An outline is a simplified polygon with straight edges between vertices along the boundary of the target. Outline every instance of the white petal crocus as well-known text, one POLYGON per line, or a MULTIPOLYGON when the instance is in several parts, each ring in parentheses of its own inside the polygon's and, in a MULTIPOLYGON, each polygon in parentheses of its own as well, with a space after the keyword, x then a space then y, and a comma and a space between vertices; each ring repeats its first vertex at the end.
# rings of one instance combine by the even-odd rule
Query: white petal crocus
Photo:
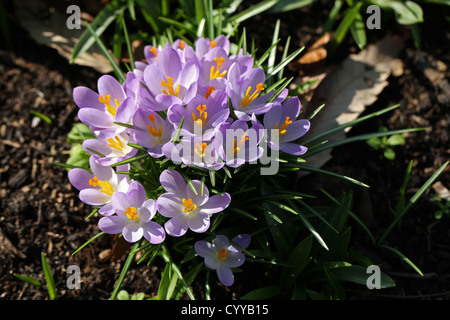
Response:
POLYGON ((156 205, 153 199, 146 199, 146 193, 144 187, 136 181, 131 184, 129 189, 126 193, 122 192, 116 193, 112 196, 112 206, 115 212, 115 215, 104 217, 100 219, 98 224, 100 229, 105 232, 111 234, 117 234, 121 232, 126 241, 132 243, 139 241, 143 237, 153 244, 157 244, 163 242, 165 238, 165 233, 163 228, 151 219, 156 215, 156 205))
POLYGON ((204 262, 207 267, 211 269, 215 269, 217 273, 220 282, 227 286, 231 286, 234 282, 234 276, 231 269, 241 266, 245 261, 245 256, 239 248, 246 249, 250 243, 251 239, 251 236, 247 234, 242 234, 232 239, 232 243, 231 244, 227 237, 223 235, 216 236, 212 243, 204 241, 198 241, 195 245, 195 252, 201 257, 205 259, 204 262), (235 242, 238 246, 233 245, 235 242))

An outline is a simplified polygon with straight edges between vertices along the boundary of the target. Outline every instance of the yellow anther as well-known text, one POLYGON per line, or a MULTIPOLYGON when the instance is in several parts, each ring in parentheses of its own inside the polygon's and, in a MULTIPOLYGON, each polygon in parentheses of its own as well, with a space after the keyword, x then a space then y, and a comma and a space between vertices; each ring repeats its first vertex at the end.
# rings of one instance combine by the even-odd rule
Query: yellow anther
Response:
POLYGON ((227 70, 220 72, 220 68, 223 64, 225 62, 225 58, 223 57, 217 57, 213 59, 216 63, 217 67, 217 70, 215 66, 213 66, 211 67, 210 72, 210 80, 212 80, 216 78, 223 77, 227 74, 227 70))
POLYGON ((198 105, 197 109, 199 112, 199 117, 196 116, 195 112, 192 113, 192 117, 194 121, 195 126, 200 127, 202 127, 206 121, 207 117, 207 113, 206 110, 207 106, 205 105, 198 105))
MULTIPOLYGON (((278 131, 278 136, 280 136, 284 135, 287 131, 287 129, 288 125, 292 123, 289 116, 287 116, 284 123, 281 126, 278 131)), ((278 129, 278 123, 276 123, 275 129, 278 129)))
POLYGON ((179 48, 181 48, 181 50, 184 50, 185 46, 185 41, 183 40, 182 39, 178 45, 179 48))
POLYGON ((229 251, 226 249, 222 249, 216 252, 216 257, 220 260, 222 261, 226 259, 228 254, 229 254, 229 251))
POLYGON ((214 87, 210 86, 208 86, 207 91, 205 95, 205 98, 207 98, 215 91, 214 87))
POLYGON ((124 212, 130 220, 131 220, 135 221, 138 217, 137 211, 135 207, 128 207, 124 212))
POLYGON ((182 201, 184 208, 183 207, 183 212, 187 212, 189 213, 196 209, 197 207, 193 202, 191 198, 188 198, 187 200, 183 198, 182 201))
POLYGON ((211 49, 215 48, 217 44, 218 43, 214 40, 215 41, 209 41, 209 42, 211 49))
POLYGON ((207 143, 204 142, 201 144, 197 142, 196 145, 195 149, 194 149, 196 153, 198 156, 203 158, 205 155, 205 150, 207 146, 207 143))
POLYGON ((167 95, 178 96, 180 88, 180 85, 177 86, 176 90, 174 90, 173 85, 173 78, 171 77, 167 77, 167 81, 165 80, 164 79, 161 83, 161 86, 166 87, 167 87, 167 91, 166 89, 162 89, 162 92, 167 95))
POLYGON ((123 147, 124 147, 122 142, 118 136, 113 137, 115 138, 109 138, 107 139, 108 143, 108 147, 109 146, 120 151, 122 151, 123 147))
POLYGON ((147 130, 155 137, 161 137, 162 135, 162 125, 160 124, 157 130, 154 118, 154 114, 152 114, 148 116, 148 119, 152 122, 153 126, 153 128, 151 125, 147 125, 147 130))
POLYGON ((155 62, 157 59, 158 55, 156 47, 153 47, 148 50, 153 53, 155 56, 155 62))
POLYGON ((259 96, 260 92, 264 90, 263 83, 258 83, 256 86, 256 90, 250 95, 252 87, 250 86, 249 86, 243 99, 241 103, 242 107, 246 107, 249 104, 255 99, 259 96))
POLYGON ((232 144, 231 149, 234 154, 237 154, 241 149, 244 142, 249 140, 249 137, 247 137, 248 132, 245 132, 241 137, 241 138, 238 144, 237 142, 237 138, 234 138, 234 140, 232 144))
POLYGON ((111 95, 103 95, 99 97, 99 102, 105 104, 107 110, 111 115, 115 116, 117 111, 116 109, 117 109, 120 103, 119 102, 116 98, 115 101, 116 108, 115 109, 112 105, 111 107, 110 101, 111 95))
POLYGON ((100 191, 106 194, 111 195, 112 195, 114 191, 109 181, 105 180, 104 181, 100 180, 95 176, 93 178, 89 180, 89 185, 95 187, 99 186, 101 188, 100 191))

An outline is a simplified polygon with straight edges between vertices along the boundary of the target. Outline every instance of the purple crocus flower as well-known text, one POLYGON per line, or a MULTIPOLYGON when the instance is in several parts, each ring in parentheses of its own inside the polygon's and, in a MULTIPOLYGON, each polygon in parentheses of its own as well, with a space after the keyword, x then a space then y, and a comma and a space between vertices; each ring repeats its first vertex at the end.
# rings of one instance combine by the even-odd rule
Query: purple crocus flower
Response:
POLYGON ((222 90, 218 90, 211 93, 208 98, 201 96, 197 96, 188 103, 186 107, 179 105, 174 105, 168 110, 167 117, 169 121, 173 124, 175 128, 178 128, 182 118, 184 117, 183 125, 180 133, 185 136, 201 136, 205 140, 209 140, 213 137, 219 126, 227 120, 230 112, 228 106, 227 93, 222 90))
POLYGON ((242 234, 232 239, 231 245, 227 236, 221 235, 217 235, 212 243, 204 241, 197 241, 195 244, 195 250, 198 255, 203 258, 206 266, 211 269, 215 269, 220 282, 226 286, 231 286, 234 282, 234 276, 231 269, 241 266, 245 261, 245 256, 239 248, 232 243, 235 243, 243 249, 246 249, 250 243, 252 237, 248 234, 242 234))
POLYGON ((144 188, 139 182, 135 181, 130 186, 127 192, 117 192, 111 198, 112 206, 116 214, 100 218, 98 224, 100 229, 109 234, 117 234, 121 232, 125 240, 131 243, 137 242, 143 237, 153 244, 157 244, 163 242, 165 238, 164 228, 152 220, 156 213, 156 205, 153 199, 146 199, 146 193, 144 188))
POLYGON ((160 176, 160 183, 167 192, 161 195, 157 200, 157 208, 160 214, 170 219, 165 224, 165 230, 169 235, 177 237, 184 235, 188 229, 198 233, 206 232, 210 225, 210 216, 215 213, 223 211, 230 204, 231 198, 229 194, 209 196, 209 192, 206 186, 202 189, 201 181, 197 180, 191 180, 196 192, 196 194, 187 184, 179 172, 173 170, 164 170, 160 176))
POLYGON ((224 166, 223 161, 219 161, 218 151, 219 149, 218 141, 214 138, 210 141, 203 140, 202 137, 183 137, 179 143, 174 143, 170 142, 165 144, 162 148, 162 151, 165 156, 170 159, 176 164, 180 164, 182 163, 188 166, 194 165, 201 168, 219 170, 224 166))
POLYGON ((82 146, 85 151, 93 156, 100 165, 104 166, 108 166, 115 163, 122 161, 133 156, 137 154, 137 149, 134 148, 128 145, 129 142, 133 142, 130 136, 126 133, 122 133, 110 138, 88 139, 82 142, 82 146))
POLYGON ((301 155, 308 151, 306 147, 295 143, 294 141, 306 134, 310 127, 310 122, 305 119, 296 120, 300 112, 301 106, 300 100, 296 97, 292 97, 285 100, 282 104, 277 103, 265 114, 263 119, 264 127, 269 132, 275 129, 275 136, 269 134, 268 145, 271 149, 278 150, 294 155, 301 155))
POLYGON ((133 117, 134 131, 134 139, 136 143, 144 147, 148 148, 148 153, 153 157, 157 158, 163 155, 162 149, 163 145, 169 142, 175 129, 172 124, 165 120, 157 113, 149 110, 139 109, 133 117))
MULTIPOLYGON (((93 156, 91 156, 89 162, 92 173, 86 170, 79 168, 71 169, 68 173, 68 177, 70 182, 75 188, 79 190, 79 197, 81 201, 89 205, 100 207, 99 213, 106 216, 113 214, 113 210, 111 204, 111 198, 114 193, 119 192, 125 192, 128 190, 130 183, 128 175, 120 174, 116 174, 114 170, 111 167, 99 165, 93 156)), ((117 167, 117 171, 128 171, 130 167, 128 163, 117 167)))
POLYGON ((144 71, 144 78, 145 86, 140 86, 138 94, 143 106, 151 110, 158 111, 166 110, 171 106, 175 104, 183 104, 188 103, 197 93, 198 67, 194 62, 190 61, 183 65, 177 50, 170 47, 166 47, 159 51, 156 63, 148 65, 144 71))
MULTIPOLYGON (((253 68, 243 73, 239 64, 235 62, 229 69, 227 92, 229 96, 237 118, 249 121, 252 114, 258 115, 267 112, 272 107, 273 103, 269 103, 268 100, 274 93, 262 94, 264 90, 265 74, 261 68, 253 68)), ((274 100, 281 102, 287 97, 288 90, 283 90, 282 93, 274 100)))
POLYGON ((103 75, 98 80, 98 93, 89 88, 81 86, 74 88, 73 93, 74 102, 80 107, 78 114, 79 120, 89 126, 95 135, 109 138, 117 135, 125 131, 126 127, 117 124, 114 122, 126 123, 130 123, 131 118, 136 110, 135 100, 133 96, 127 97, 124 89, 120 83, 113 77, 108 75, 103 75))
POLYGON ((195 43, 195 52, 199 59, 203 58, 205 54, 209 53, 208 52, 216 47, 219 47, 224 49, 227 55, 229 54, 230 48, 230 42, 228 38, 224 35, 220 35, 211 41, 209 38, 198 38, 195 43))
POLYGON ((226 122, 220 127, 216 138, 222 141, 219 145, 219 155, 223 160, 227 166, 235 168, 240 166, 247 162, 247 163, 255 161, 263 155, 263 148, 259 146, 260 143, 263 137, 263 129, 262 125, 253 121, 253 125, 250 129, 246 121, 241 119, 235 121, 232 123, 226 122))

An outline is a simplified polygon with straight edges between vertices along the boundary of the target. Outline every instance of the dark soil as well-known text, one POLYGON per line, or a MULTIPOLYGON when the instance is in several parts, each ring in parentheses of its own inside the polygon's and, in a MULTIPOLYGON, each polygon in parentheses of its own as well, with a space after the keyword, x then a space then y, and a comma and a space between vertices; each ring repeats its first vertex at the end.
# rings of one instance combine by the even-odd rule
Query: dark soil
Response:
MULTIPOLYGON (((113 237, 105 236, 83 249, 82 254, 70 254, 99 231, 94 220, 84 220, 92 209, 80 202, 76 191, 68 182, 66 170, 52 162, 65 162, 71 146, 66 142, 67 133, 78 120, 76 116, 78 108, 72 100, 72 88, 81 85, 95 88, 99 74, 92 69, 70 64, 52 49, 37 44, 29 38, 26 32, 14 25, 13 31, 14 56, 10 55, 5 40, 0 42, 0 300, 38 300, 49 299, 45 288, 29 286, 14 277, 13 272, 34 278, 45 284, 41 261, 41 251, 45 255, 53 271, 59 299, 108 299, 127 255, 111 261, 111 253, 114 243, 113 237), (71 264, 81 267, 81 290, 66 289, 67 269, 71 264), (52 124, 36 120, 32 110, 41 112, 51 118, 52 124)), ((373 105, 367 108, 367 113, 395 104, 401 104, 397 110, 351 129, 349 135, 372 132, 383 126, 392 129, 428 127, 426 131, 407 135, 405 145, 395 148, 396 160, 387 160, 382 154, 362 142, 337 148, 333 152, 333 159, 326 165, 326 169, 353 177, 370 185, 370 190, 366 191, 338 180, 314 176, 307 177, 299 183, 299 188, 317 189, 321 186, 333 193, 353 190, 355 197, 355 212, 364 216, 374 234, 380 236, 392 220, 391 208, 395 207, 399 190, 408 162, 414 160, 411 177, 407 187, 407 198, 411 197, 436 170, 449 159, 450 91, 449 87, 450 35, 445 19, 436 19, 450 13, 447 7, 425 6, 425 23, 420 25, 422 36, 422 50, 415 49, 406 27, 395 25, 368 37, 373 42, 386 32, 397 33, 406 39, 406 47, 402 54, 404 69, 402 75, 389 77, 389 84, 373 105)), ((371 291, 357 286, 348 287, 348 297, 352 299, 450 299, 450 216, 445 216, 439 221, 433 217, 438 207, 431 197, 434 189, 429 189, 403 218, 400 227, 393 230, 385 242, 399 250, 414 262, 424 272, 421 277, 397 256, 385 251, 379 251, 372 247, 360 229, 354 227, 353 246, 382 265, 382 271, 391 276, 397 284, 395 288, 371 291)), ((277 16, 263 15, 259 17, 266 29, 272 31, 276 18, 282 19, 281 37, 292 36, 292 44, 310 46, 319 36, 326 11, 318 6, 312 8, 314 14, 305 9, 277 16)), ((157 265, 132 267, 123 285, 130 293, 144 291, 149 297, 155 295, 161 270, 157 265)), ((231 289, 214 287, 219 297, 237 298, 240 291, 245 292, 245 278, 238 274, 241 284, 231 289)), ((267 49, 271 36, 262 37, 257 24, 249 24, 247 37, 256 39, 255 44, 267 49)), ((349 53, 358 51, 350 38, 329 63, 337 63, 349 53)), ((437 180, 450 189, 450 175, 448 169, 437 180)))

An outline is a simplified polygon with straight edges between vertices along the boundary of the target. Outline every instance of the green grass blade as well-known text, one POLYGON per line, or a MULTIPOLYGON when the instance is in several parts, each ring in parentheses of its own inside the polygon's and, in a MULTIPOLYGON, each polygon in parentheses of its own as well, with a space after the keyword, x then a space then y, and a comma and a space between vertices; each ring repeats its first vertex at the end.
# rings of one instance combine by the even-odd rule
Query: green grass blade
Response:
POLYGON ((392 247, 385 245, 381 245, 380 248, 383 248, 392 252, 396 254, 404 261, 410 266, 419 274, 422 276, 423 276, 423 274, 421 270, 408 258, 402 253, 396 249, 392 247))
POLYGON ((120 290, 122 284, 130 267, 132 262, 134 261, 136 254, 137 253, 131 253, 134 252, 138 247, 140 242, 136 242, 133 246, 122 268, 121 272, 117 281, 114 289, 109 299, 110 300, 114 300, 120 290))
POLYGON ((125 10, 126 6, 124 5, 119 5, 119 2, 113 1, 99 12, 92 22, 91 29, 93 30, 89 30, 84 31, 78 40, 73 49, 70 63, 73 63, 79 56, 90 48, 95 42, 95 38, 93 35, 94 33, 96 37, 100 37, 110 24, 115 21, 120 14, 125 10))
POLYGON ((77 253, 86 246, 93 241, 103 235, 107 233, 104 232, 101 232, 97 234, 87 241, 71 254, 74 255, 77 253))
POLYGON ((52 273, 45 256, 43 252, 41 252, 41 261, 44 274, 46 281, 50 300, 56 300, 57 298, 57 294, 55 286, 54 279, 52 273))
POLYGON ((25 282, 38 287, 41 287, 42 285, 39 281, 30 277, 15 273, 13 273, 13 276, 18 279, 25 282))
POLYGON ((114 58, 103 43, 96 33, 88 23, 86 23, 86 26, 94 38, 97 44, 100 48, 102 52, 109 62, 113 68, 119 81, 122 83, 125 81, 125 77, 122 71, 118 65, 114 58))
POLYGON ((269 9, 276 4, 279 0, 264 0, 266 1, 262 1, 257 4, 252 6, 233 16, 229 19, 230 22, 241 23, 251 18, 252 17, 257 15, 269 9))
POLYGON ((384 240, 394 227, 406 213, 411 207, 433 183, 449 164, 449 161, 448 161, 442 165, 422 186, 411 198, 406 205, 402 211, 396 216, 380 238, 379 237, 378 243, 379 245, 383 243, 384 240))

